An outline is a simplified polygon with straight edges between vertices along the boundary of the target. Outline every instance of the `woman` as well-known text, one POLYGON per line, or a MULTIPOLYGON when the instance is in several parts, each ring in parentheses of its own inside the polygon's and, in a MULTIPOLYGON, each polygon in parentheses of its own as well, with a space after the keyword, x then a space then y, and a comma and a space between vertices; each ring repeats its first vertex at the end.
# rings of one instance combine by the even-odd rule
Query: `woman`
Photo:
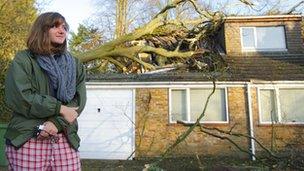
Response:
POLYGON ((6 77, 5 84, 5 100, 7 104, 13 111, 13 115, 5 135, 6 141, 6 153, 9 164, 9 170, 58 170, 62 171, 69 170, 73 171, 77 170, 81 170, 78 149, 80 140, 77 134, 77 118, 82 111, 86 103, 85 72, 82 64, 67 51, 67 37, 68 25, 61 14, 54 12, 48 12, 40 15, 36 20, 33 25, 27 40, 27 45, 28 49, 18 52, 11 64, 6 77))

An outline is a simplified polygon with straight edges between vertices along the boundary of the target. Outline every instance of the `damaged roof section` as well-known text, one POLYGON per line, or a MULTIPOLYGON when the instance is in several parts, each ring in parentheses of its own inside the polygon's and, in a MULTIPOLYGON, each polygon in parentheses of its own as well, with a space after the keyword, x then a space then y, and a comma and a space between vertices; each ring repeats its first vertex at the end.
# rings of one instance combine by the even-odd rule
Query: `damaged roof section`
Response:
MULTIPOLYGON (((194 55, 190 58, 164 58, 167 60, 157 60, 162 58, 156 55, 151 55, 147 58, 151 58, 149 62, 153 64, 156 70, 146 70, 140 73, 129 73, 119 74, 114 73, 90 75, 86 78, 90 81, 113 82, 122 82, 177 81, 210 81, 214 80, 221 81, 248 81, 252 80, 271 81, 304 81, 304 53, 303 42, 301 38, 301 26, 302 16, 298 15, 276 15, 274 16, 249 16, 227 17, 217 33, 210 37, 201 40, 197 46, 203 49, 213 49, 213 51, 207 51, 194 55), (265 37, 266 47, 261 45, 248 50, 246 43, 244 46, 244 40, 262 43, 265 37), (281 43, 283 48, 273 50, 272 42, 276 40, 281 43), (250 32, 244 35, 243 30, 248 31, 254 31, 251 38, 244 39, 250 32), (266 37, 267 33, 274 33, 271 37, 266 37), (276 39, 274 38, 282 36, 281 42, 276 39), (277 29, 276 33, 272 28, 277 29), (260 35, 255 33, 259 31, 260 35)), ((179 36, 184 34, 184 32, 177 32, 168 36, 164 36, 146 37, 145 42, 137 41, 140 43, 146 43, 151 44, 156 47, 161 46, 169 50, 175 49, 178 44, 179 36)), ((187 48, 192 47, 187 44, 187 48)))

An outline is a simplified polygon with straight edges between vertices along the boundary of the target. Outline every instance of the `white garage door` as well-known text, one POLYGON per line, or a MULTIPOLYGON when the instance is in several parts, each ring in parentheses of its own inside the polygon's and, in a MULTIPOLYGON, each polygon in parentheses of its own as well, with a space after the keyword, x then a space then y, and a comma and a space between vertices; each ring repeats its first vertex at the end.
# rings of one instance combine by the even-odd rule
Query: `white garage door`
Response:
POLYGON ((87 89, 87 103, 85 108, 78 120, 79 122, 79 135, 81 139, 80 148, 80 157, 87 159, 127 159, 132 153, 134 149, 134 133, 134 109, 133 90, 129 89, 87 89))

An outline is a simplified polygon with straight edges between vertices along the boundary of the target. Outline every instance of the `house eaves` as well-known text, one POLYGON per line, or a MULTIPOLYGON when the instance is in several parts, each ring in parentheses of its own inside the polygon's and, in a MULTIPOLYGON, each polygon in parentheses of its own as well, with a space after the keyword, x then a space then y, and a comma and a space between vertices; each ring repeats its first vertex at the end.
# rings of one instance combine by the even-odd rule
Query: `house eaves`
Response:
POLYGON ((288 21, 302 21, 302 16, 300 15, 268 15, 264 16, 230 16, 223 18, 225 19, 225 23, 235 23, 252 22, 268 22, 275 21, 273 22, 288 21))

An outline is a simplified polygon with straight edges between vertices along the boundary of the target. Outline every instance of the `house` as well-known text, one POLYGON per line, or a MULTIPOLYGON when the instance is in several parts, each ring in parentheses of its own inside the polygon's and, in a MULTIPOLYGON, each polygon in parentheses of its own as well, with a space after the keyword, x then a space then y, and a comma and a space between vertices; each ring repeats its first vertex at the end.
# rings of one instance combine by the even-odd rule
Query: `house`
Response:
MULTIPOLYGON (((278 151, 304 150, 304 104, 304 50, 301 35, 301 25, 302 17, 298 15, 275 15, 273 16, 261 16, 227 17, 223 25, 222 33, 224 39, 221 44, 224 50, 229 74, 219 78, 216 82, 216 91, 212 96, 202 121, 203 126, 253 136, 267 148, 278 151)), ((82 138, 80 152, 82 158, 103 159, 125 159, 137 157, 147 157, 160 156, 177 138, 181 133, 188 129, 202 111, 207 98, 213 88, 213 83, 202 73, 168 73, 157 74, 129 75, 107 75, 89 76, 87 84, 88 102, 86 107, 79 119, 79 133, 82 138), (176 121, 181 121, 188 124, 182 124, 176 121)), ((207 155, 244 157, 249 156, 242 152, 229 142, 207 134, 196 128, 186 140, 177 146, 173 152, 174 156, 200 154, 207 155)), ((259 155, 263 153, 263 149, 252 139, 244 137, 228 136, 240 147, 254 154, 259 155)), ((216 134, 226 136, 213 129, 209 130, 216 134)))

